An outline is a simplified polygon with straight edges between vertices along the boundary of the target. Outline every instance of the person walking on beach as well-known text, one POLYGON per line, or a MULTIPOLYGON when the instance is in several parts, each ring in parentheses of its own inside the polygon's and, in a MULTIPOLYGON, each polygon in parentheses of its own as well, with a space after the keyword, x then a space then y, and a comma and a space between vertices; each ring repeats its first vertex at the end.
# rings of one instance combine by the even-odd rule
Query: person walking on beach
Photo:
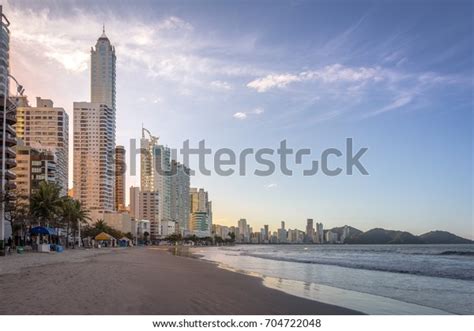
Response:
POLYGON ((11 254, 12 243, 12 239, 11 236, 10 236, 7 241, 7 253, 10 254, 11 254))

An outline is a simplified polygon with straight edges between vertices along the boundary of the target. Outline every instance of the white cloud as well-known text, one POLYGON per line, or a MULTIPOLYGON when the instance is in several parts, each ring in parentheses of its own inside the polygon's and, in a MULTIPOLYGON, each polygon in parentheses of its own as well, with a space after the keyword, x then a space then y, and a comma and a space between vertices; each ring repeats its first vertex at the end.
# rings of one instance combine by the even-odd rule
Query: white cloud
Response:
POLYGON ((262 107, 258 107, 254 109, 246 112, 237 112, 233 114, 233 117, 237 119, 242 120, 247 119, 249 115, 260 115, 264 113, 264 109, 262 107))
POLYGON ((244 112, 238 112, 234 113, 233 117, 237 119, 242 120, 247 118, 247 114, 244 112))
POLYGON ((270 89, 275 88, 284 88, 289 84, 293 82, 301 81, 300 75, 284 74, 279 75, 268 75, 262 78, 256 79, 248 83, 246 87, 252 88, 260 92, 265 92, 270 89))
POLYGON ((260 92, 265 92, 274 88, 283 88, 290 84, 295 82, 312 81, 318 81, 326 83, 346 82, 347 83, 358 83, 370 81, 380 81, 384 79, 383 71, 378 67, 359 67, 357 68, 347 67, 340 64, 335 64, 326 66, 319 70, 305 71, 295 74, 288 73, 275 75, 275 74, 268 75, 264 77, 256 79, 248 83, 247 87, 252 88, 260 92))
POLYGON ((276 188, 278 185, 275 183, 271 183, 266 185, 265 184, 265 188, 269 189, 276 188))

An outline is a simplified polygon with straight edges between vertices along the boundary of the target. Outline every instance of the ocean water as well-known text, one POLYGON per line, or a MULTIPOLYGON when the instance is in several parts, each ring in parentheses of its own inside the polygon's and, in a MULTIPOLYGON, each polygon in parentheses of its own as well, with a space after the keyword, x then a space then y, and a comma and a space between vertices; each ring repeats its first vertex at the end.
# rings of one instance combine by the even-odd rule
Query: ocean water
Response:
POLYGON ((474 314, 474 245, 240 245, 231 247, 219 247, 199 248, 195 251, 201 258, 219 263, 220 267, 261 277, 264 285, 294 295, 341 306, 372 314, 474 314))

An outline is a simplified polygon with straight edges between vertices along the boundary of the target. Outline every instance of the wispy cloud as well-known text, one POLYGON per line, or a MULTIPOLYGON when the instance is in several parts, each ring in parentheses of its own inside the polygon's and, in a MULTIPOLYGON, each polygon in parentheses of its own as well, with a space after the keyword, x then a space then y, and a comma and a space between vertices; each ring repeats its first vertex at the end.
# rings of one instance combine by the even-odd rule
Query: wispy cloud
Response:
POLYGON ((250 116, 248 115, 260 115, 264 113, 264 109, 262 107, 258 107, 250 111, 244 112, 237 112, 233 114, 233 117, 237 119, 242 120, 246 119, 250 116))
POLYGON ((383 73, 380 67, 360 67, 356 68, 344 66, 340 64, 335 64, 326 66, 319 70, 305 71, 295 74, 286 73, 284 74, 272 74, 253 80, 247 84, 247 87, 252 88, 260 92, 265 92, 274 88, 283 88, 290 84, 295 82, 312 81, 319 81, 327 83, 346 82, 353 83, 357 83, 369 81, 379 81, 384 79, 383 73))
POLYGON ((398 96, 397 98, 387 105, 381 108, 374 111, 368 112, 370 113, 365 114, 365 117, 369 117, 377 115, 383 113, 401 108, 405 106, 406 106, 412 102, 415 96, 416 95, 409 93, 411 94, 406 94, 398 96))
POLYGON ((210 82, 211 87, 212 87, 218 90, 227 90, 227 91, 232 89, 232 87, 228 82, 217 80, 210 82))

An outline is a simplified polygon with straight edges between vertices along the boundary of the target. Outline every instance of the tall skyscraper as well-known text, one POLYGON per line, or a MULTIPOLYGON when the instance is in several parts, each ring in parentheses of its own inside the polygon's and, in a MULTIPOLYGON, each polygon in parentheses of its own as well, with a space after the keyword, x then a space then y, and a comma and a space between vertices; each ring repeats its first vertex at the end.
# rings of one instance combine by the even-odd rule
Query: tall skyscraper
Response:
POLYGON ((209 236, 212 229, 212 202, 208 198, 208 192, 203 189, 191 188, 190 191, 190 213, 191 211, 190 220, 190 228, 191 230, 199 228, 199 231, 206 231, 209 236), (198 220, 199 222, 199 227, 195 225, 198 220), (205 226, 204 227, 203 222, 205 222, 205 226))
POLYGON ((96 44, 95 49, 91 47, 91 103, 97 103, 104 104, 115 111, 116 109, 116 61, 115 48, 111 44, 105 33, 105 26, 102 34, 99 38, 96 44))
POLYGON ((312 243, 314 242, 314 226, 313 219, 307 219, 306 231, 305 242, 312 243))
POLYGON ((49 152, 55 154, 56 164, 56 183, 61 187, 61 195, 66 195, 68 190, 69 156, 69 116, 63 108, 58 107, 54 107, 53 101, 36 97, 36 107, 31 107, 28 102, 27 97, 20 97, 17 109, 17 119, 16 128, 17 138, 21 139, 24 145, 31 147, 41 152, 49 152))
POLYGON ((318 243, 324 243, 324 235, 323 224, 321 223, 316 223, 316 236, 315 241, 318 243))
POLYGON ((138 220, 140 219, 140 212, 139 214, 140 208, 140 204, 139 200, 140 188, 138 187, 131 186, 129 192, 129 196, 130 202, 129 207, 130 211, 130 215, 133 219, 138 220))
POLYGON ((189 229, 190 191, 190 184, 189 169, 182 164, 173 160, 172 162, 171 189, 171 218, 178 223, 179 229, 182 234, 186 233, 189 229))
POLYGON ((282 228, 278 229, 278 241, 281 243, 286 243, 287 241, 287 232, 285 228, 285 223, 283 220, 281 223, 281 227, 282 228))
POLYGON ((238 224, 239 233, 239 237, 238 239, 236 235, 236 240, 243 242, 248 242, 250 234, 248 232, 248 227, 246 219, 239 219, 238 224))
POLYGON ((126 162, 125 164, 126 159, 125 154, 126 154, 124 146, 116 146, 115 151, 115 210, 120 211, 125 211, 125 192, 126 162))
POLYGON ((115 165, 114 161, 115 141, 115 120, 116 114, 115 101, 116 91, 115 87, 116 69, 115 65, 116 61, 115 51, 104 31, 98 40, 95 47, 91 49, 91 102, 74 102, 74 196, 82 202, 85 208, 91 210, 92 219, 96 215, 114 210, 115 178, 114 173, 115 165))
POLYGON ((269 241, 270 237, 269 229, 269 225, 264 225, 264 231, 263 240, 267 242, 269 241))
POLYGON ((159 210, 159 219, 165 221, 172 220, 171 209, 171 156, 169 148, 158 144, 159 138, 152 135, 148 130, 143 128, 142 130, 141 149, 141 191, 146 192, 158 192, 160 201, 159 210), (145 132, 149 136, 145 138, 145 132))

